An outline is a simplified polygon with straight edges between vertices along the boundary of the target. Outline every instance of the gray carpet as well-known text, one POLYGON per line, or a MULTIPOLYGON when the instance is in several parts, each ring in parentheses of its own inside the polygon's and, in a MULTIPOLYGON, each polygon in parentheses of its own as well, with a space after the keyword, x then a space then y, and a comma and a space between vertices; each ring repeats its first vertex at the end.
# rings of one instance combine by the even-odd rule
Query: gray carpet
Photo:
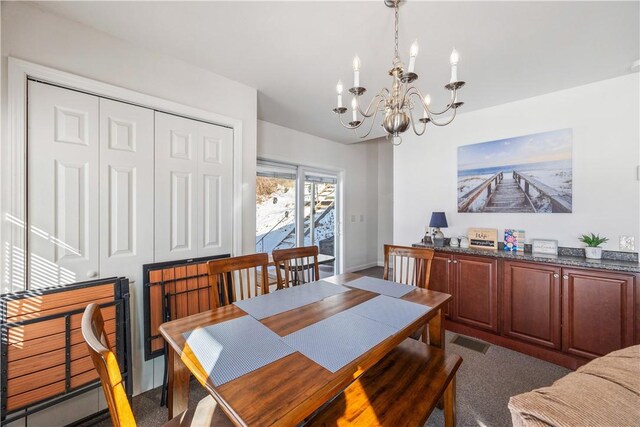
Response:
MULTIPOLYGON (((464 359, 457 375, 457 407, 458 427, 502 427, 511 425, 511 419, 507 404, 510 396, 548 385, 570 372, 566 369, 492 344, 485 354, 451 343, 456 334, 446 333, 446 346, 447 352, 458 354, 464 359)), ((140 427, 160 426, 167 418, 167 409, 159 406, 160 388, 133 397, 133 410, 140 427)), ((197 382, 192 381, 190 397, 190 407, 205 396, 205 391, 197 382)), ((426 427, 444 426, 443 413, 436 408, 427 422, 426 427)), ((358 273, 378 277, 382 277, 382 267, 377 267, 358 273)), ((97 425, 108 427, 112 424, 107 420, 97 425)))
MULTIPOLYGON (((460 355, 464 359, 457 375, 457 412, 458 426, 465 427, 477 426, 482 427, 487 426, 494 427, 511 426, 511 417, 507 406, 509 397, 537 388, 549 385, 570 372, 568 369, 518 353, 502 347, 491 345, 485 354, 451 343, 456 334, 446 332, 446 352, 460 355)), ((442 411, 435 409, 425 426, 429 427, 444 426, 442 411)))

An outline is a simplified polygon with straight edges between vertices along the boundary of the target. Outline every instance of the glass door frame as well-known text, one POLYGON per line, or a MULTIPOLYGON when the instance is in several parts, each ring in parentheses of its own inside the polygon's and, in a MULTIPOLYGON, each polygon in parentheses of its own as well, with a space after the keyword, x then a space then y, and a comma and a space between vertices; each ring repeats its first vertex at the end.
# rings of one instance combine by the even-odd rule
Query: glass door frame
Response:
POLYGON ((336 202, 335 209, 335 226, 334 237, 335 259, 334 270, 335 274, 341 274, 343 271, 344 238, 344 211, 343 207, 344 203, 343 195, 344 181, 344 170, 335 170, 323 169, 301 165, 297 167, 296 182, 296 238, 298 246, 304 246, 304 232, 305 228, 304 211, 304 188, 307 176, 324 176, 336 179, 336 191, 335 198, 336 202))

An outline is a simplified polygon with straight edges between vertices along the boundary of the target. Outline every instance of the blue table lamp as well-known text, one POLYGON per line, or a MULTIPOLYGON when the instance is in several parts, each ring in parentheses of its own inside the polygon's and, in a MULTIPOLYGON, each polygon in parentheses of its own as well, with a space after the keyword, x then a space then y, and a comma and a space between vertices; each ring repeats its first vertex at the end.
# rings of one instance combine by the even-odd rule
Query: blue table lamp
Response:
POLYGON ((444 212, 433 212, 430 220, 429 227, 435 228, 433 237, 434 247, 444 247, 444 235, 440 229, 441 227, 444 228, 448 227, 446 216, 444 212))

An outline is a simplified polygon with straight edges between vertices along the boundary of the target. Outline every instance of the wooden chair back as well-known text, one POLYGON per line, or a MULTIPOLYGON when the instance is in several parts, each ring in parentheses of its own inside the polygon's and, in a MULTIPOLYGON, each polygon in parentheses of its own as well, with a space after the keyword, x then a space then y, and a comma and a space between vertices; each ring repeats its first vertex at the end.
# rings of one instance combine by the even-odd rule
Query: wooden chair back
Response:
POLYGON ((313 282, 320 279, 319 275, 318 254, 318 246, 308 246, 286 249, 274 250, 272 254, 276 268, 277 288, 281 289, 300 284, 313 282))
POLYGON ((211 307, 214 308, 230 304, 236 301, 245 299, 268 293, 269 292, 267 271, 269 262, 267 253, 254 254, 235 257, 219 259, 210 261, 207 264, 211 289, 211 307))
POLYGON ((427 289, 429 284, 431 264, 434 254, 434 249, 420 248, 391 245, 384 244, 384 264, 383 279, 427 289))
POLYGON ((81 326, 82 334, 87 345, 91 358, 100 378, 108 406, 113 426, 117 427, 124 426, 135 426, 136 422, 126 393, 116 356, 110 349, 109 341, 104 326, 104 322, 100 308, 97 304, 91 303, 86 308, 83 315, 81 326))

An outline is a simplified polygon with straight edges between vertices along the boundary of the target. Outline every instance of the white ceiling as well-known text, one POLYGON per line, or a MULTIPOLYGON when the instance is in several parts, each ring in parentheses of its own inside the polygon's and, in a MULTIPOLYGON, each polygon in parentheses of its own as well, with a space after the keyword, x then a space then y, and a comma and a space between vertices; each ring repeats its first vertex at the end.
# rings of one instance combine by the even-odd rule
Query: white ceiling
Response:
MULTIPOLYGON (((40 8, 85 24, 144 48, 178 58, 258 89, 258 115, 260 119, 347 144, 357 140, 353 133, 341 127, 332 111, 336 101, 335 86, 339 77, 349 88, 352 84, 351 59, 356 52, 362 60, 361 83, 369 89, 366 98, 391 82, 387 74, 393 55, 393 11, 378 0, 346 2, 306 1, 300 2, 37 2, 40 8)), ((614 77, 628 73, 632 62, 640 58, 640 2, 426 2, 410 0, 400 8, 400 54, 406 62, 410 43, 417 38, 421 46, 415 71, 421 76, 416 83, 424 93, 431 93, 434 106, 445 104, 448 95, 443 88, 449 77, 448 57, 453 46, 460 52, 459 77, 468 82, 458 98, 466 102, 461 113, 614 77)))

